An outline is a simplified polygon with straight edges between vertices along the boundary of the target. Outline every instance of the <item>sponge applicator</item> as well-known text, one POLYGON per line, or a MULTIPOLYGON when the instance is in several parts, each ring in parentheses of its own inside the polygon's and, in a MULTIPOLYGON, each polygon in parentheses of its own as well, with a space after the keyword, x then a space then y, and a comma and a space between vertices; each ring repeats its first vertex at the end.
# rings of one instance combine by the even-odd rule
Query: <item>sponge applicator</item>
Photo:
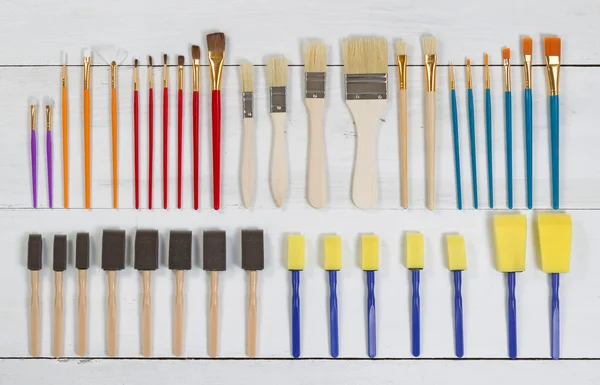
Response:
POLYGON ((288 235, 288 270, 290 270, 292 275, 292 356, 297 359, 300 355, 301 348, 300 339, 300 271, 304 269, 305 261, 305 240, 303 235, 299 234, 288 235))
POLYGON ((422 234, 417 232, 406 233, 406 258, 407 268, 411 270, 412 280, 412 320, 411 324, 412 344, 412 352, 413 356, 418 357, 420 354, 420 296, 419 292, 420 280, 420 270, 424 268, 424 238, 422 234))
POLYGON ((42 268, 42 250, 43 242, 40 234, 30 234, 28 239, 27 258, 27 264, 28 268, 31 272, 31 290, 30 313, 30 352, 32 356, 37 357, 40 353, 40 296, 39 292, 40 280, 40 271, 42 268))
POLYGON ((559 273, 564 273, 569 272, 572 237, 572 223, 570 215, 562 213, 556 214, 539 214, 537 218, 537 226, 539 242, 539 252, 541 260, 541 267, 544 272, 551 274, 552 280, 551 323, 551 355, 554 360, 560 358, 560 328, 559 305, 559 273))
POLYGON ((327 235, 324 239, 324 268, 328 271, 330 291, 330 315, 329 319, 330 323, 330 353, 333 358, 337 358, 339 354, 338 310, 337 299, 337 271, 341 270, 342 265, 341 250, 341 237, 337 235, 327 235))
POLYGON ((226 271, 226 231, 204 231, 203 236, 203 269, 210 272, 210 288, 209 311, 209 331, 208 352, 210 357, 216 357, 218 353, 218 304, 219 302, 218 298, 219 288, 218 271, 226 271))
POLYGON ((258 271, 264 270, 264 237, 263 230, 253 229, 249 229, 241 231, 241 242, 242 268, 248 272, 249 291, 248 302, 247 337, 247 350, 248 356, 252 358, 256 356, 257 336, 258 298, 257 292, 258 278, 258 271))
POLYGON ((117 356, 117 317, 116 294, 116 271, 125 269, 125 259, 126 237, 125 231, 121 230, 104 230, 102 237, 102 269, 107 271, 108 282, 107 309, 108 313, 107 318, 107 352, 109 356, 117 356))
POLYGON ((379 240, 377 235, 363 235, 361 238, 362 268, 366 273, 367 285, 367 320, 368 352, 368 356, 373 359, 376 355, 376 319, 375 296, 375 273, 379 268, 379 240))
POLYGON ((455 342, 455 353, 458 358, 462 358, 464 354, 463 312, 461 287, 462 285, 462 271, 467 269, 466 250, 464 238, 462 235, 452 234, 446 237, 447 244, 448 264, 448 268, 453 272, 454 284, 454 290, 455 342))
POLYGON ((135 238, 135 258, 134 265, 135 269, 140 271, 142 276, 142 287, 143 291, 142 298, 142 354, 146 357, 150 357, 152 348, 151 291, 151 272, 158 268, 159 235, 157 230, 137 230, 135 238))

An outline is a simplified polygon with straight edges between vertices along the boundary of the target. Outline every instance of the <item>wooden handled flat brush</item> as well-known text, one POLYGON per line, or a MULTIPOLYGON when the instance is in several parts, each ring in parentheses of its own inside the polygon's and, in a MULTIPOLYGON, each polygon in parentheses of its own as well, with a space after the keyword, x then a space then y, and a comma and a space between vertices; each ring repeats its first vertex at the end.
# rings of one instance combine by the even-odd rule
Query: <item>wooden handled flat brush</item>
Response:
POLYGON ((247 348, 247 353, 249 357, 254 358, 257 352, 258 305, 258 272, 264 269, 264 239, 263 230, 242 230, 241 235, 241 244, 242 268, 248 272, 248 291, 247 348))
POLYGON ((152 210, 153 204, 153 171, 154 127, 154 95, 153 91, 154 87, 153 61, 151 55, 148 58, 148 209, 152 210))
POLYGON ((31 273, 31 287, 30 310, 30 352, 33 357, 38 357, 40 354, 40 346, 41 342, 40 333, 40 308, 40 271, 42 268, 42 237, 38 234, 30 234, 28 239, 27 258, 27 266, 31 273))
POLYGON ((549 91, 550 113, 550 128, 551 150, 552 195, 552 206, 555 210, 559 208, 559 147, 560 149, 559 140, 559 87, 561 54, 561 39, 557 37, 545 37, 544 42, 546 65, 549 91))
POLYGON ((253 90, 254 68, 253 64, 245 62, 240 64, 242 87, 243 121, 243 135, 241 165, 241 188, 243 201, 246 208, 250 208, 252 204, 255 188, 255 149, 254 126, 254 95, 253 90))
POLYGON ((87 355, 87 269, 89 268, 90 252, 90 240, 89 233, 78 233, 76 237, 76 254, 75 261, 78 272, 78 296, 77 319, 77 346, 76 350, 78 355, 83 356, 87 355))
POLYGON ((63 327, 64 319, 63 296, 63 274, 67 266, 67 239, 66 235, 55 235, 53 247, 53 265, 55 286, 54 301, 53 339, 53 356, 56 358, 61 358, 63 351, 63 327))
POLYGON ((152 327, 151 310, 152 306, 151 293, 151 271, 158 269, 159 234, 157 230, 137 230, 135 238, 135 255, 134 268, 142 273, 142 288, 143 292, 142 297, 142 354, 146 357, 151 356, 152 348, 152 327))
POLYGON ((427 208, 433 211, 435 204, 435 134, 436 112, 436 100, 435 96, 436 88, 436 68, 437 64, 436 45, 436 38, 433 36, 425 36, 422 40, 424 60, 425 78, 425 119, 427 166, 427 208))
POLYGON ((117 306, 116 285, 117 271, 125 269, 125 260, 126 238, 125 231, 119 230, 104 230, 102 237, 102 269, 107 272, 107 276, 108 280, 107 284, 108 288, 107 299, 107 354, 112 357, 117 356, 117 306))
POLYGON ((62 62, 61 85, 62 92, 61 103, 62 134, 62 144, 63 166, 63 204, 64 208, 69 208, 69 157, 68 124, 68 99, 67 76, 67 54, 62 51, 62 62))
POLYGON ((219 308, 219 276, 218 272, 226 270, 226 235, 225 231, 204 231, 203 236, 203 267, 205 271, 209 271, 210 275, 210 290, 209 309, 208 352, 210 357, 216 357, 218 353, 218 330, 219 308))
POLYGON ((401 206, 408 209, 408 128, 407 85, 407 44, 403 41, 397 41, 395 45, 396 47, 396 55, 398 67, 399 91, 399 108, 400 118, 399 122, 400 138, 401 191, 401 206))
POLYGON ((192 264, 192 235, 191 231, 171 231, 169 241, 169 256, 168 263, 169 269, 175 271, 175 300, 173 320, 173 342, 172 351, 175 356, 181 356, 183 352, 184 313, 184 271, 191 270, 192 264))
POLYGON ((219 210, 220 206, 221 192, 221 182, 220 178, 221 170, 221 84, 224 62, 225 38, 224 33, 214 33, 207 35, 208 57, 210 69, 212 85, 212 150, 213 182, 213 206, 215 210, 219 210))
POLYGON ((199 118, 199 110, 200 106, 199 102, 200 94, 199 96, 200 86, 200 47, 194 44, 191 49, 193 62, 192 63, 192 81, 193 103, 192 107, 193 129, 192 133, 193 139, 193 206, 194 210, 199 210, 199 118))
POLYGON ((90 99, 91 87, 91 75, 92 49, 86 48, 83 52, 83 63, 84 67, 83 86, 83 108, 84 144, 84 177, 85 199, 85 208, 90 210, 91 206, 91 103, 90 99))
POLYGON ((386 38, 356 38, 345 40, 342 47, 346 88, 346 102, 354 120, 357 135, 354 170, 352 186, 352 199, 355 205, 362 209, 370 209, 376 204, 378 195, 377 168, 376 164, 377 156, 376 140, 377 128, 381 115, 387 104, 387 70, 388 50, 386 38))

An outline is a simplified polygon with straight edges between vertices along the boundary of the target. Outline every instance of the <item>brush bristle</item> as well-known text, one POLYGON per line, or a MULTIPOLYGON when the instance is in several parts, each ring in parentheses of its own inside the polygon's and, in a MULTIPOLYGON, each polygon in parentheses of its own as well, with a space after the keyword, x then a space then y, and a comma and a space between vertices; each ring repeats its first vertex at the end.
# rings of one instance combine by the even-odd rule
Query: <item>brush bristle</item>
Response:
POLYGON ((92 55, 92 49, 88 47, 87 47, 83 49, 83 57, 91 57, 92 55))
POLYGON ((153 61, 152 56, 148 56, 148 66, 151 67, 153 66, 153 61))
POLYGON ((316 40, 305 42, 303 47, 304 53, 304 60, 305 72, 326 72, 327 58, 327 48, 324 42, 316 40))
POLYGON ((342 44, 344 70, 345 74, 378 74, 387 73, 388 68, 388 47, 386 38, 370 37, 372 38, 356 38, 344 40, 342 44))
POLYGON ((68 60, 67 52, 63 51, 61 51, 61 64, 67 64, 67 58, 68 60))
POLYGON ((123 49, 119 47, 107 45, 108 46, 98 46, 94 47, 94 52, 98 54, 105 63, 109 64, 114 62, 118 65, 122 63, 126 58, 128 53, 123 49))
POLYGON ((502 48, 502 56, 503 60, 509 60, 510 58, 510 48, 502 48))
POLYGON ((134 67, 136 67, 137 68, 139 63, 138 60, 139 59, 134 59, 134 67))
POLYGON ((200 60, 200 47, 196 45, 192 45, 191 49, 192 55, 193 60, 200 60))
POLYGON ((207 43, 208 49, 209 51, 218 52, 223 52, 225 49, 225 37, 224 33, 217 33, 207 34, 207 43))
POLYGON ((522 40, 522 45, 523 55, 532 55, 532 44, 533 46, 532 38, 530 37, 523 37, 522 40))
POLYGON ((183 66, 184 64, 184 56, 179 55, 178 58, 178 64, 179 66, 183 66))
POLYGON ((486 66, 489 65, 489 55, 486 53, 484 53, 484 63, 486 66))
POLYGON ((404 41, 396 41, 395 44, 396 54, 399 55, 406 55, 407 53, 407 43, 404 41))
POLYGON ((163 63, 165 66, 168 62, 168 59, 167 54, 164 54, 163 57, 163 63))
POLYGON ((246 62, 242 62, 240 66, 242 85, 242 92, 253 92, 253 79, 254 67, 252 63, 246 62))
POLYGON ((267 64, 268 80, 270 87, 275 87, 286 86, 287 84, 288 62, 286 58, 282 56, 270 58, 267 64))
POLYGON ((432 55, 436 54, 436 40, 435 36, 428 35, 423 37, 422 40, 423 54, 426 55, 432 55))
POLYGON ((46 96, 45 98, 44 96, 44 105, 52 107, 54 106, 54 100, 50 97, 46 96))
POLYGON ((38 101, 37 98, 33 97, 29 97, 28 100, 28 104, 31 105, 38 105, 38 101))
POLYGON ((466 59, 466 66, 470 66, 471 64, 471 63, 470 59, 466 59))
POLYGON ((561 52, 561 39, 557 37, 544 37, 545 56, 560 56, 561 52))

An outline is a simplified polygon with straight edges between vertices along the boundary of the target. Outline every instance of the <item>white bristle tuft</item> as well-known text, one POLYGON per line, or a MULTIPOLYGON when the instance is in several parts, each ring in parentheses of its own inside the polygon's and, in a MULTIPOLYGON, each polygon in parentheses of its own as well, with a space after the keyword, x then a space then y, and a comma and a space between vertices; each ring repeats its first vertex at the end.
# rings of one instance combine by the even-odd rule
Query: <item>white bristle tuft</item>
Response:
POLYGON ((274 57, 269 59, 267 64, 268 80, 270 87, 282 87, 287 86, 288 66, 288 62, 286 58, 282 56, 274 57))
POLYGON ((45 96, 43 102, 45 106, 49 106, 53 107, 55 104, 54 105, 54 101, 51 97, 45 96))
POLYGON ((120 47, 107 45, 108 46, 100 46, 94 47, 94 52, 98 54, 103 61, 110 65, 114 61, 119 66, 127 58, 128 52, 120 47))
POLYGON ((67 63, 68 55, 67 57, 67 52, 65 51, 61 51, 61 64, 66 65, 67 63))
POLYGON ((253 64, 248 62, 244 62, 240 64, 241 77, 242 81, 242 92, 253 92, 253 82, 254 68, 253 64))
POLYGON ((92 49, 88 47, 87 47, 83 49, 83 57, 91 57, 92 55, 92 49))
POLYGON ((428 36, 424 36, 422 39, 423 53, 425 55, 432 55, 436 54, 436 40, 435 36, 429 35, 428 36))
POLYGON ((344 69, 345 74, 382 74, 388 72, 388 44, 386 38, 372 37, 368 38, 353 38, 342 41, 342 50, 344 69))
POLYGON ((37 98, 33 97, 29 97, 28 100, 28 104, 31 105, 38 105, 38 101, 37 98))
POLYGON ((406 55, 407 53, 407 43, 404 41, 400 40, 395 42, 396 55, 406 55))
POLYGON ((321 41, 315 40, 305 42, 303 46, 304 54, 304 60, 305 72, 317 72, 319 73, 326 72, 327 58, 327 50, 326 45, 321 41))

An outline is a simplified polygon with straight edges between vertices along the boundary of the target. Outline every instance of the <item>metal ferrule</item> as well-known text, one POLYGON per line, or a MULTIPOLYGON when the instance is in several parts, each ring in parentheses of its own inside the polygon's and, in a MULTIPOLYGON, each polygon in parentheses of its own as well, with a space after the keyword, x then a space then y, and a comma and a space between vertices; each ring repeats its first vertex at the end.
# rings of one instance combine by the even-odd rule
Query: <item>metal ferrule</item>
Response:
POLYGON ((450 63, 449 68, 449 74, 450 90, 455 90, 455 82, 454 69, 452 63, 450 63))
POLYGON ((151 90, 153 88, 154 80, 153 71, 153 67, 150 63, 148 66, 148 86, 151 90))
POLYGON ((184 78, 184 66, 182 65, 178 65, 178 88, 179 90, 183 90, 184 78))
POLYGON ((168 67, 166 63, 163 66, 163 86, 164 88, 168 88, 168 67))
POLYGON ((407 55, 398 55, 397 58, 398 69, 399 87, 401 89, 407 89, 407 55))
POLYGON ((138 85, 139 81, 138 77, 139 77, 138 73, 138 69, 137 65, 134 66, 133 77, 133 89, 134 91, 138 91, 138 85))
POLYGON ((53 109, 51 105, 46 105, 45 110, 46 108, 46 129, 47 131, 51 131, 52 127, 52 111, 53 109))
POLYGON ((491 76, 490 72, 489 65, 486 64, 484 70, 484 86, 486 89, 490 89, 491 87, 491 76))
POLYGON ((387 99, 387 73, 381 74, 349 74, 345 75, 346 85, 346 100, 366 100, 387 99))
POLYGON ((560 64, 560 56, 546 56, 546 64, 547 74, 549 89, 549 96, 555 96, 559 94, 559 86, 560 64))
POLYGON ((437 57, 434 53, 433 55, 424 55, 425 74, 426 80, 426 91, 431 92, 431 91, 436 92, 436 69, 437 57))
POLYGON ((279 87, 270 87, 270 113, 286 113, 286 86, 281 86, 279 87))
POLYGON ((524 64, 523 68, 524 72, 524 88, 527 89, 531 89, 532 87, 532 55, 524 55, 524 64))
POLYGON ((84 57, 84 89, 89 90, 90 88, 90 77, 91 61, 91 57, 84 57))
POLYGON ((208 56, 213 90, 220 90, 221 84, 222 73, 224 62, 224 52, 209 51, 208 56))
POLYGON ((200 61, 199 59, 195 59, 194 61, 193 59, 192 77, 193 89, 194 92, 200 91, 200 61))
POLYGON ((30 105, 30 128, 31 130, 35 130, 37 125, 36 122, 36 112, 37 106, 35 105, 30 105))
POLYGON ((62 69, 62 83, 61 81, 62 88, 66 88, 67 86, 67 68, 66 64, 63 64, 62 69))
POLYGON ((504 92, 510 92, 511 90, 511 81, 510 60, 506 59, 503 59, 503 67, 504 87, 504 92))
POLYGON ((466 77, 467 89, 472 89, 472 73, 471 66, 472 65, 468 64, 466 66, 466 77))
POLYGON ((325 72, 305 72, 306 99, 321 99, 325 97, 325 80, 326 76, 325 72))
POLYGON ((117 76, 117 65, 115 61, 113 61, 110 66, 111 86, 112 90, 116 88, 117 76))
POLYGON ((243 118, 253 118, 253 92, 243 92, 242 95, 243 114, 243 118))

